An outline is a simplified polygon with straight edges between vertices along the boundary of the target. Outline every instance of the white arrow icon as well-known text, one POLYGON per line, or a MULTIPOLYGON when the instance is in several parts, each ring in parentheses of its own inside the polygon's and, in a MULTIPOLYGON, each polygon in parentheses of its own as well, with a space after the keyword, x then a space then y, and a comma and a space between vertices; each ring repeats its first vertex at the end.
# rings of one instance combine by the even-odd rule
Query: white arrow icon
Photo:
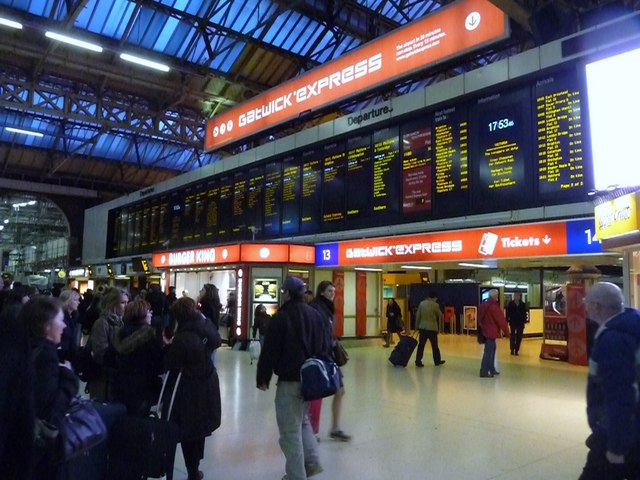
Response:
POLYGON ((550 238, 548 234, 547 233, 543 239, 542 239, 544 243, 548 245, 551 241, 551 236, 550 238))
POLYGON ((465 22, 465 27, 468 31, 472 31, 476 29, 480 24, 481 17, 479 12, 475 11, 473 12, 472 12, 466 17, 465 22))

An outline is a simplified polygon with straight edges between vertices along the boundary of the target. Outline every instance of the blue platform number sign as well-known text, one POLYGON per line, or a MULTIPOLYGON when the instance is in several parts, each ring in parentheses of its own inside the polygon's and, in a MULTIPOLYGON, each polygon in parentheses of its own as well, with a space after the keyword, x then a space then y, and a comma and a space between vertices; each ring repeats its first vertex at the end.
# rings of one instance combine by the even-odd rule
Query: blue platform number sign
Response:
POLYGON ((338 266, 339 262, 339 243, 332 243, 330 244, 322 244, 316 245, 316 266, 338 266))
POLYGON ((602 252, 602 248, 600 240, 596 238, 595 231, 595 219, 582 219, 584 220, 570 221, 566 222, 567 254, 577 254, 598 253, 602 252))

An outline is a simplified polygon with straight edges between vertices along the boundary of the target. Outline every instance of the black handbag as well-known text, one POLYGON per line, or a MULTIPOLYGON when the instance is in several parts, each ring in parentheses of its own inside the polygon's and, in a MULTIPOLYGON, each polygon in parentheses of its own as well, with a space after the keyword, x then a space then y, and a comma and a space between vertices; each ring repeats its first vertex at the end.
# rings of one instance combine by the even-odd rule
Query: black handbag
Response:
POLYGON ((333 347, 333 355, 336 363, 339 367, 346 365, 349 359, 349 356, 346 350, 342 344, 338 339, 333 347))
POLYGON ((91 401, 83 399, 78 396, 74 398, 59 425, 60 453, 61 460, 64 461, 71 459, 85 452, 103 441, 107 439, 107 429, 100 415, 93 405, 91 401))

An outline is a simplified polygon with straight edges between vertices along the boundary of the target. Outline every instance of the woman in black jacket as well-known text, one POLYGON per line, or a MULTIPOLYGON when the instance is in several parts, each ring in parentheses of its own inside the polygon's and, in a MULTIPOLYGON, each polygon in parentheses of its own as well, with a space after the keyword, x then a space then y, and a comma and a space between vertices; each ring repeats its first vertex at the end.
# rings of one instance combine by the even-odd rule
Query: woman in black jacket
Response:
POLYGON ((163 371, 163 340, 157 338, 156 331, 151 325, 152 313, 149 303, 142 299, 137 299, 127 305, 123 317, 124 326, 118 331, 115 342, 116 358, 116 369, 113 392, 115 400, 123 403, 127 408, 128 414, 145 417, 149 415, 150 409, 157 401, 161 386, 160 375, 163 371))
MULTIPOLYGON (((65 325, 62 306, 58 299, 50 297, 38 296, 26 303, 20 311, 19 319, 27 325, 31 338, 32 356, 35 372, 34 384, 35 416, 52 424, 58 426, 68 409, 72 400, 78 393, 79 381, 72 369, 69 361, 60 362, 57 351, 57 347, 60 342, 65 325)), ((47 452, 38 461, 35 467, 34 478, 41 480, 63 479, 65 475, 65 465, 57 463, 55 458, 47 452)))
MULTIPOLYGON (((205 438, 220 426, 221 416, 221 405, 218 375, 211 359, 211 353, 221 345, 220 336, 212 324, 197 310, 195 301, 187 297, 182 297, 172 304, 171 311, 177 323, 177 330, 165 355, 165 366, 171 376, 181 371, 182 375, 170 419, 180 426, 180 440, 189 480, 199 480, 204 476, 199 470, 199 464, 204 455, 205 438)), ((163 401, 164 408, 168 408, 169 402, 163 401)))
POLYGON ((201 313, 212 322, 216 329, 219 327, 220 311, 222 306, 220 300, 218 288, 212 284, 204 284, 200 292, 200 296, 199 300, 201 313))

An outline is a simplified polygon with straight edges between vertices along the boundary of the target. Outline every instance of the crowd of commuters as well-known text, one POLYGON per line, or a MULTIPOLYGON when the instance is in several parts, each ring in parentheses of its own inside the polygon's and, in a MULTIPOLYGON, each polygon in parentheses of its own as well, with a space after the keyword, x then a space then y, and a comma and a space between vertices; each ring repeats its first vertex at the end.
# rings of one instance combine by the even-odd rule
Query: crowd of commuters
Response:
MULTIPOLYGON (((11 289, 0 290, 0 390, 5 392, 0 411, 0 478, 67 480, 69 476, 68 465, 34 443, 35 423, 44 421, 57 426, 79 392, 80 384, 73 365, 88 334, 94 359, 101 367, 101 375, 87 385, 91 399, 122 404, 130 416, 147 417, 158 398, 164 371, 172 382, 179 382, 171 418, 179 427, 179 436, 189 480, 203 479, 199 466, 204 456, 205 439, 221 425, 220 385, 212 354, 222 345, 218 327, 222 307, 217 287, 205 283, 197 302, 187 296, 166 296, 155 286, 131 300, 128 291, 117 287, 101 287, 82 296, 75 289, 60 289, 57 298, 16 282, 11 289), (153 299, 158 292, 165 297, 153 299), (154 305, 162 312, 155 315, 154 305)), ((338 340, 335 334, 335 287, 331 281, 320 281, 313 296, 298 277, 287 277, 283 285, 282 304, 275 315, 268 315, 263 303, 254 312, 253 337, 259 332, 263 347, 258 363, 256 381, 258 389, 267 390, 274 374, 278 377, 275 406, 280 446, 285 458, 285 480, 302 480, 322 472, 317 447, 317 429, 322 401, 304 402, 300 395, 300 367, 309 355, 331 356, 338 340)), ((640 312, 624 307, 622 290, 614 284, 603 282, 591 286, 585 299, 586 314, 594 326, 587 391, 587 417, 592 432, 586 442, 589 452, 580 480, 640 479, 640 402, 637 392, 640 351, 640 312)), ((496 340, 502 335, 509 338, 511 354, 518 355, 527 318, 527 307, 518 293, 506 306, 506 317, 499 301, 499 291, 493 288, 479 309, 478 324, 486 339, 479 376, 492 377, 499 374, 496 365, 496 340)), ((431 341, 434 365, 443 364, 436 336, 443 316, 433 290, 416 310, 416 328, 420 335, 416 364, 420 368, 427 339, 431 341)), ((342 400, 345 392, 341 370, 340 387, 332 399, 330 438, 345 442, 352 438, 341 429, 342 400)), ((389 318, 402 318, 400 306, 389 318)))
MULTIPOLYGON (((83 394, 74 366, 83 347, 89 348, 92 358, 100 368, 100 374, 88 383, 86 392, 92 400, 103 402, 94 405, 119 405, 124 415, 148 417, 160 394, 163 371, 175 380, 180 373, 180 381, 173 405, 171 420, 177 424, 189 480, 198 480, 204 477, 198 466, 204 454, 204 440, 220 426, 221 413, 220 390, 212 353, 222 343, 213 319, 205 316, 193 299, 186 297, 178 299, 167 297, 156 287, 140 293, 131 301, 128 291, 117 287, 99 287, 96 294, 90 289, 83 299, 78 290, 67 288, 57 290, 57 296, 40 294, 37 289, 14 282, 13 287, 0 290, 0 389, 12 395, 3 395, 0 405, 0 479, 72 480, 74 469, 68 461, 61 461, 59 451, 41 446, 34 438, 35 425, 45 424, 49 428, 57 428, 75 398, 83 394), (155 316, 152 303, 162 312, 155 316), (165 299, 153 298, 158 291, 165 299)), ((98 408, 100 415, 109 409, 98 408)))

